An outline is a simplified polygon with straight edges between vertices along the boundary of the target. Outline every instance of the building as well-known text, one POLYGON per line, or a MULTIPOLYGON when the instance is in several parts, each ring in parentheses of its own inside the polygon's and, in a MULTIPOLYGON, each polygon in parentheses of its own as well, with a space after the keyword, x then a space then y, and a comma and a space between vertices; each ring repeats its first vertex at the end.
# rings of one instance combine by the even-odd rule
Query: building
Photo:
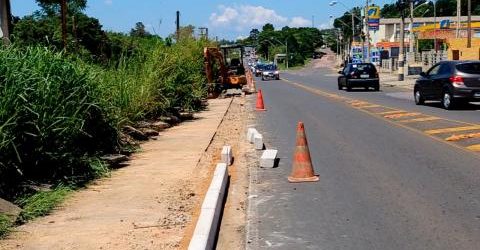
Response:
MULTIPOLYGON (((450 41, 456 38, 456 30, 457 16, 449 16, 447 17, 437 17, 435 22, 435 17, 415 17, 412 29, 414 33, 414 48, 417 48, 417 44, 418 40, 427 39, 435 39, 438 44, 435 45, 437 49, 447 48, 450 41)), ((388 57, 398 57, 398 50, 400 46, 400 18, 382 18, 379 22, 378 31, 370 31, 371 42, 372 46, 381 51, 388 51, 388 57)), ((472 38, 480 38, 480 16, 472 16, 472 38)), ((409 52, 410 42, 410 18, 405 18, 405 51, 409 52)), ((467 16, 461 16, 461 24, 459 32, 459 38, 467 38, 467 16)))

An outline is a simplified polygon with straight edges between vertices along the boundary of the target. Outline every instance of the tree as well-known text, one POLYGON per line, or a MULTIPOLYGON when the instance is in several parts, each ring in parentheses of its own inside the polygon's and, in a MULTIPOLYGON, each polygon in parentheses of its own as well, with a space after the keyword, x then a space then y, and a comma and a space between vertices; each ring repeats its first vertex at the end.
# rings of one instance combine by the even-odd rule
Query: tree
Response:
MULTIPOLYGON (((62 0, 35 0, 38 4, 47 15, 55 15, 60 14, 61 10, 61 4, 62 0)), ((68 14, 71 14, 80 12, 84 10, 87 6, 87 0, 67 0, 68 10, 68 14)))
POLYGON ((70 5, 70 9, 76 13, 86 8, 86 0, 36 0, 37 2, 47 14, 47 15, 52 16, 59 12, 60 12, 62 31, 62 36, 63 46, 65 50, 67 46, 67 23, 66 25, 67 19, 68 5, 70 5))
POLYGON ((274 31, 274 27, 273 24, 269 23, 268 23, 264 25, 262 29, 262 32, 272 32, 274 31))
POLYGON ((146 30, 146 29, 145 25, 141 22, 137 22, 134 28, 131 29, 130 34, 132 37, 148 37, 152 35, 146 30))
POLYGON ((257 43, 260 32, 258 29, 255 28, 251 30, 250 33, 249 37, 251 41, 255 43, 255 44, 257 43))

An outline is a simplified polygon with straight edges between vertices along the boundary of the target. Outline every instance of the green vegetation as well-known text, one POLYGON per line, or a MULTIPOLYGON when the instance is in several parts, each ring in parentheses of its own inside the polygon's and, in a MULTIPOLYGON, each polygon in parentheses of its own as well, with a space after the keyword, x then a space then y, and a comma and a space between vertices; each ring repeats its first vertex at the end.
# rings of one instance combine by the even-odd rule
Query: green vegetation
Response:
MULTIPOLYGON (((122 128, 142 120, 153 120, 159 116, 173 114, 179 108, 195 111, 201 108, 201 100, 206 97, 207 92, 203 61, 203 47, 209 45, 210 41, 193 39, 193 26, 183 27, 179 40, 174 43, 171 37, 164 39, 146 32, 144 24, 137 23, 129 34, 105 32, 98 20, 87 16, 82 11, 86 5, 86 0, 69 0, 68 43, 64 51, 61 35, 58 0, 38 1, 42 9, 29 16, 15 19, 11 46, 0 48, 0 197, 16 202, 23 210, 18 222, 22 223, 35 217, 45 215, 66 197, 68 193, 95 178, 107 175, 110 167, 100 160, 101 155, 130 151, 133 147, 122 133, 122 128), (51 191, 34 192, 30 186, 37 186, 47 184, 52 187, 51 191)), ((0 235, 5 234, 11 224, 0 213, 0 235)))
POLYGON ((72 191, 70 188, 60 186, 50 191, 41 191, 31 196, 26 197, 19 200, 19 204, 23 207, 19 220, 23 222, 33 219, 37 217, 46 215, 61 202, 62 202, 67 195, 72 191))
POLYGON ((252 30, 249 37, 241 41, 242 44, 255 46, 258 54, 268 61, 273 61, 275 54, 286 54, 286 47, 288 44, 289 64, 292 67, 300 65, 304 65, 306 59, 312 57, 315 50, 323 45, 322 33, 316 28, 311 28, 307 27, 297 28, 284 27, 280 30, 275 30, 272 24, 267 23, 267 24, 263 26, 262 31, 255 29, 252 30))
POLYGON ((10 232, 11 226, 12 228, 12 223, 10 218, 6 215, 0 214, 0 240, 4 234, 5 235, 10 232))

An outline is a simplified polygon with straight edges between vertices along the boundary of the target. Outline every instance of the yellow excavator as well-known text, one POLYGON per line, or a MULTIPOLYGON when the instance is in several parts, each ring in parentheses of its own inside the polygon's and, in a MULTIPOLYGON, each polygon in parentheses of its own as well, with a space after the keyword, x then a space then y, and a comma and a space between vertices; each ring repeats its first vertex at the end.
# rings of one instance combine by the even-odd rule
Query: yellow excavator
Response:
POLYGON ((208 83, 210 87, 210 92, 232 88, 236 88, 240 89, 247 84, 247 79, 245 73, 245 68, 243 64, 244 47, 240 45, 223 45, 219 47, 204 47, 204 64, 208 83))

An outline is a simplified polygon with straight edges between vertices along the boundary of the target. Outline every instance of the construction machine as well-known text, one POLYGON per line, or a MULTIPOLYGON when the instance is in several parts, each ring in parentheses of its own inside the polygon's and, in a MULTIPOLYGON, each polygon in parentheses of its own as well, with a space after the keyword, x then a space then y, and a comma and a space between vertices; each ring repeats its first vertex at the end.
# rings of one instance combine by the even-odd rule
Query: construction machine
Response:
POLYGON ((242 88, 247 82, 245 71, 243 56, 244 56, 244 47, 240 45, 223 45, 219 47, 208 47, 204 48, 204 61, 206 74, 209 86, 210 86, 210 92, 217 91, 217 92, 225 89, 234 88, 242 88))

